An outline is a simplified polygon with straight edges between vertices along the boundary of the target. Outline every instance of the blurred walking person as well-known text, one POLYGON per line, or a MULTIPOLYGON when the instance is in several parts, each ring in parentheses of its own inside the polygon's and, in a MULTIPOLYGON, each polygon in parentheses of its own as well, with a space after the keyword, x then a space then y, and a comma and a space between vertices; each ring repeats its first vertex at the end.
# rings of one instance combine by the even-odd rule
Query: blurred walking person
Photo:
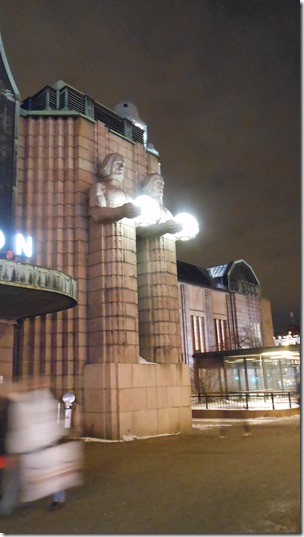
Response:
POLYGON ((71 441, 66 447, 57 444, 66 434, 62 420, 58 422, 57 415, 57 401, 44 381, 30 379, 26 381, 22 381, 1 386, 0 399, 2 401, 0 421, 0 447, 4 462, 4 470, 2 484, 2 495, 0 503, 0 515, 11 515, 19 502, 28 502, 45 496, 52 495, 51 511, 63 506, 65 501, 64 486, 58 486, 66 483, 72 487, 75 481, 78 485, 77 479, 73 479, 73 472, 77 464, 77 457, 79 450, 79 446, 73 446, 71 441), (65 475, 69 475, 70 480, 66 482, 65 475), (68 467, 64 461, 68 460, 68 467))

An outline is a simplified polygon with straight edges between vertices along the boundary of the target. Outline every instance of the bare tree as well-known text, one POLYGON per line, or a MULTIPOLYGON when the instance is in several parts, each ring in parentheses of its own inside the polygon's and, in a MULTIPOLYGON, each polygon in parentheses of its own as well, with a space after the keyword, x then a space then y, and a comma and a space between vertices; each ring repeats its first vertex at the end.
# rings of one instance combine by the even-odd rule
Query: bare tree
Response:
POLYGON ((246 326, 242 327, 239 331, 238 337, 232 337, 232 343, 234 343, 234 348, 240 348, 240 349, 260 347, 262 344, 260 332, 257 324, 250 321, 246 326))
POLYGON ((220 367, 215 368, 201 368, 199 371, 198 382, 198 386, 197 386, 199 393, 204 394, 210 394, 220 392, 221 388, 219 380, 219 371, 220 367))

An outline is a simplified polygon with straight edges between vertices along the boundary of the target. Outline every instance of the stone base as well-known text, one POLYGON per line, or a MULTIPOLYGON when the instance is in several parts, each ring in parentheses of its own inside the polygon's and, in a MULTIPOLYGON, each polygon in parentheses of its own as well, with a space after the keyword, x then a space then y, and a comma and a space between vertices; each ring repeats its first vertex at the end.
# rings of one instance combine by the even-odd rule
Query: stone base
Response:
POLYGON ((134 435, 140 437, 183 432, 190 432, 192 425, 191 398, 189 366, 182 364, 148 364, 98 363, 96 364, 85 364, 84 369, 83 433, 88 436, 107 439, 122 439, 126 435, 134 435))

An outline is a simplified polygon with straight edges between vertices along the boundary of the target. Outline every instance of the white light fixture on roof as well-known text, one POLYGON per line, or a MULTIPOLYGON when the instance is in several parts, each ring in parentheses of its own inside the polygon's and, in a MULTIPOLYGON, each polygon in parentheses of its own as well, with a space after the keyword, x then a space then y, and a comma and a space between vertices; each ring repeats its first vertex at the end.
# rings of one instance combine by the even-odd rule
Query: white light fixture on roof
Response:
POLYGON ((140 119, 137 108, 133 103, 128 101, 125 101, 115 106, 115 112, 122 117, 128 119, 136 126, 140 128, 143 132, 143 139, 145 148, 147 144, 147 124, 140 119))
POLYGON ((146 227, 147 226, 152 225, 158 222, 161 216, 161 213, 159 204, 156 200, 151 197, 147 195, 140 195, 135 199, 133 203, 137 206, 141 208, 141 214, 134 219, 137 225, 146 227))
POLYGON ((177 223, 181 223, 183 226, 182 230, 174 234, 177 239, 182 241, 189 240, 195 238, 199 231, 198 221, 193 216, 188 213, 183 212, 176 215, 174 219, 177 223))

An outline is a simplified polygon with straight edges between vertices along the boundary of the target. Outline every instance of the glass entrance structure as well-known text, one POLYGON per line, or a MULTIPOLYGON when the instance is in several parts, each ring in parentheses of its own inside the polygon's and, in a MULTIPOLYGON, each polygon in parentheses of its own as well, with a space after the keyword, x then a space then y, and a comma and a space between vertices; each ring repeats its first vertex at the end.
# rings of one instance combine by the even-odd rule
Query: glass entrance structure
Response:
POLYGON ((196 391, 200 393, 225 393, 267 391, 284 392, 297 391, 300 377, 300 348, 297 344, 285 348, 271 347, 207 353, 197 353, 193 355, 194 361, 194 379, 196 391))

